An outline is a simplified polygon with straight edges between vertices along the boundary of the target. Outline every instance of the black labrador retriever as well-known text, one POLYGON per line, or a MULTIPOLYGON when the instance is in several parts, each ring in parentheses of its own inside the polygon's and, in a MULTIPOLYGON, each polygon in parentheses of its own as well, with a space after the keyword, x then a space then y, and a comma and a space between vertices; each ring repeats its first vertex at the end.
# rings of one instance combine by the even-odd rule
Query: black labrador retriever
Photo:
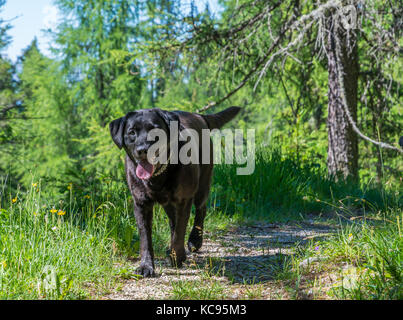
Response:
MULTIPOLYGON (((173 123, 179 126, 179 130, 192 129, 197 133, 201 141, 203 129, 218 129, 235 117, 240 112, 240 107, 231 107, 219 113, 210 115, 203 115, 180 111, 169 112, 157 108, 134 111, 121 118, 115 120, 110 123, 110 132, 113 140, 119 149, 124 148, 126 152, 125 167, 127 183, 134 200, 134 212, 140 236, 140 245, 141 261, 138 273, 145 277, 155 276, 152 240, 152 227, 153 207, 156 202, 161 204, 169 218, 171 234, 171 243, 168 252, 172 265, 179 267, 186 258, 184 242, 186 229, 192 205, 196 205, 194 225, 188 240, 188 250, 197 251, 202 246, 204 221, 206 213, 206 203, 209 193, 213 169, 213 158, 212 143, 210 139, 209 164, 202 160, 197 163, 182 164, 179 160, 175 165, 168 160, 166 164, 158 163, 152 164, 147 159, 147 152, 154 142, 148 139, 148 133, 153 129, 158 128, 164 130, 169 138, 170 128, 173 123)), ((200 159, 203 155, 200 142, 199 151, 200 159)), ((179 141, 179 149, 185 142, 179 141)))

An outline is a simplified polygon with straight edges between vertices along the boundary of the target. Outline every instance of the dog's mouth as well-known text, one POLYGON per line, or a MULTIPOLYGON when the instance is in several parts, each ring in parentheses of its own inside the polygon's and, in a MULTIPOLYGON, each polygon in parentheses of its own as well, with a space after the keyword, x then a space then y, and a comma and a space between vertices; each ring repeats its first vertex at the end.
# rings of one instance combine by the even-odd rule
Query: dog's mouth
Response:
POLYGON ((155 166, 147 161, 147 159, 143 160, 140 160, 137 165, 136 172, 137 177, 143 180, 147 180, 151 178, 154 172, 155 168, 155 166))

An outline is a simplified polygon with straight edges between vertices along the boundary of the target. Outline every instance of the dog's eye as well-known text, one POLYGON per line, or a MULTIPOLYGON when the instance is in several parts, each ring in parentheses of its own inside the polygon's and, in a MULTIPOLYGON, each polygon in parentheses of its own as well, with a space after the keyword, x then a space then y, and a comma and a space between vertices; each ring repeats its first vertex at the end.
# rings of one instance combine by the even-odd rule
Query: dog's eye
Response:
POLYGON ((136 131, 132 129, 127 133, 130 135, 135 135, 136 133, 136 131))

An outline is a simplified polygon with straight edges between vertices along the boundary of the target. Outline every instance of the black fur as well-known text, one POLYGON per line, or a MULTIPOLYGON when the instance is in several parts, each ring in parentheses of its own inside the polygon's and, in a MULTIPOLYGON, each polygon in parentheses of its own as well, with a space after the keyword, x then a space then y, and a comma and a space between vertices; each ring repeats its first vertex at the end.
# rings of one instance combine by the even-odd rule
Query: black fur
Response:
POLYGON ((232 107, 216 115, 203 116, 198 114, 179 111, 171 112, 158 109, 145 109, 130 113, 110 123, 110 132, 113 140, 119 149, 124 148, 127 154, 125 161, 126 179, 134 201, 134 212, 140 236, 140 244, 141 262, 138 272, 145 277, 155 275, 154 260, 151 231, 152 225, 153 207, 156 202, 162 205, 169 219, 171 231, 171 243, 168 252, 172 265, 180 267, 186 256, 184 241, 186 229, 192 205, 195 205, 196 213, 193 227, 188 242, 188 250, 197 251, 202 246, 204 221, 206 213, 206 203, 209 193, 213 169, 213 155, 212 144, 210 140, 210 164, 168 164, 163 173, 146 180, 139 179, 136 174, 136 169, 144 154, 137 151, 149 148, 151 143, 147 141, 147 132, 153 127, 164 129, 169 136, 170 121, 179 121, 179 129, 190 128, 197 131, 201 142, 201 129, 218 128, 234 117, 239 112, 239 108, 232 107))

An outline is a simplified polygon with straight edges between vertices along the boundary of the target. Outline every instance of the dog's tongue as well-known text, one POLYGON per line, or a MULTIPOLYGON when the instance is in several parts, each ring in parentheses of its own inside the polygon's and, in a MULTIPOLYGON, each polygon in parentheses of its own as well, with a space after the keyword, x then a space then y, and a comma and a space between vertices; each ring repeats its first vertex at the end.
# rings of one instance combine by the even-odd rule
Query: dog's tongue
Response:
POLYGON ((154 166, 151 164, 146 160, 141 160, 138 164, 136 170, 136 175, 141 179, 146 180, 151 178, 154 171, 154 166))

